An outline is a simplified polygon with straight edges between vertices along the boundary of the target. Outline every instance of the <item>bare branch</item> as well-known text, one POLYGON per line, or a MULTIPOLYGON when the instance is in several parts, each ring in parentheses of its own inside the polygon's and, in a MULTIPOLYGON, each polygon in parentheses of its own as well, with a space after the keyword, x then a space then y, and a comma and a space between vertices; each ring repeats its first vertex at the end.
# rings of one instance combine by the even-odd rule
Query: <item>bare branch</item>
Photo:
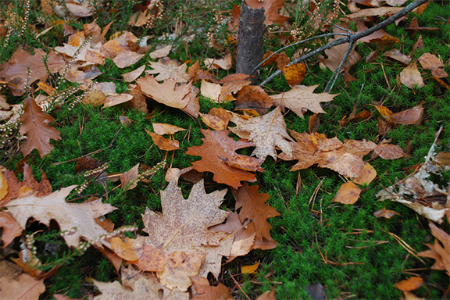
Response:
MULTIPOLYGON (((349 49, 352 49, 353 45, 360 39, 373 33, 378 30, 385 28, 389 25, 393 23, 398 19, 404 16, 410 12, 414 9, 428 1, 429 0, 417 0, 410 4, 400 11, 390 17, 384 21, 374 26, 369 29, 362 32, 356 34, 352 34, 344 38, 337 39, 332 42, 310 52, 295 60, 291 62, 288 66, 299 62, 307 59, 315 55, 320 53, 325 50, 344 43, 349 43, 349 49)), ((263 81, 260 85, 262 86, 268 83, 275 77, 281 73, 281 70, 277 70, 277 71, 263 81)), ((335 77, 338 76, 334 74, 330 80, 327 85, 327 87, 330 86, 329 93, 334 85, 335 77), (329 82, 333 81, 332 84, 329 82)), ((340 64, 337 70, 340 70, 340 68, 347 58, 349 53, 352 50, 347 50, 346 54, 340 64)))

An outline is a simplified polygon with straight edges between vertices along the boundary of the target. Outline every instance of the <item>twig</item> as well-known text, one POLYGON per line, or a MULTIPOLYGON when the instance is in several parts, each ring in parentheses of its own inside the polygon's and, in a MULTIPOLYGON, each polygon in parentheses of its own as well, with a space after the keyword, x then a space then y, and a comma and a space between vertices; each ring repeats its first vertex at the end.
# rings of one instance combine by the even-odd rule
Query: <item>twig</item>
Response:
MULTIPOLYGON (((349 35, 349 36, 335 40, 332 42, 310 52, 293 61, 289 64, 287 66, 294 64, 307 59, 325 50, 344 43, 350 43, 349 48, 351 49, 356 42, 360 39, 388 26, 393 23, 398 19, 404 16, 416 8, 424 3, 429 0, 417 0, 410 4, 403 9, 379 24, 359 33, 349 35)), ((282 72, 281 70, 277 70, 277 71, 263 81, 260 85, 261 86, 265 85, 282 72)))
POLYGON ((229 270, 228 273, 234 282, 240 290, 245 296, 248 300, 250 300, 250 299, 243 289, 242 289, 240 285, 235 279, 229 270))

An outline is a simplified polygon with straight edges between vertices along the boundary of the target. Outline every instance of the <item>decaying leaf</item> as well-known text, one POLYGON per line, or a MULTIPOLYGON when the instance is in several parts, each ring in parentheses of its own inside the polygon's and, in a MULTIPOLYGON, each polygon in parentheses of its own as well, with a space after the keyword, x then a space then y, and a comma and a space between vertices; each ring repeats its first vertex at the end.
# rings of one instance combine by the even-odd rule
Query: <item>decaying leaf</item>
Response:
POLYGON ((439 60, 439 58, 432 54, 428 53, 425 53, 418 59, 424 69, 431 70, 432 74, 435 78, 441 78, 448 77, 448 74, 442 69, 445 65, 439 60))
POLYGON ((402 203, 415 211, 419 214, 431 220, 440 224, 443 222, 443 218, 448 210, 450 210, 446 205, 447 197, 447 192, 440 188, 438 184, 432 182, 430 178, 430 174, 437 174, 438 175, 445 170, 449 166, 432 163, 436 155, 431 149, 427 157, 425 162, 417 172, 412 176, 410 176, 398 183, 385 189, 380 190, 376 195, 380 201, 389 200, 402 203), (423 200, 419 201, 421 199, 428 199, 428 205, 424 204, 423 200))
POLYGON ((302 109, 307 109, 315 113, 325 113, 320 104, 320 102, 328 102, 333 100, 336 95, 332 95, 326 92, 325 93, 315 94, 313 92, 318 86, 318 85, 306 87, 304 86, 294 86, 290 91, 270 96, 272 98, 274 106, 279 106, 283 113, 287 107, 302 118, 304 118, 302 109))
POLYGON ((415 60, 414 62, 404 69, 402 71, 400 74, 400 81, 406 86, 410 88, 414 88, 416 86, 419 88, 423 87, 424 85, 423 79, 418 69, 417 68, 417 64, 415 60))
POLYGON ((429 224, 431 231, 433 235, 436 239, 434 244, 425 244, 431 249, 426 251, 421 252, 417 255, 424 257, 428 257, 435 260, 435 262, 431 268, 435 270, 445 270, 450 277, 450 235, 443 230, 439 228, 431 222, 429 224))
POLYGON ((146 70, 145 72, 148 74, 159 74, 155 77, 156 81, 161 81, 170 80, 174 81, 178 83, 185 83, 190 80, 190 76, 186 73, 187 64, 178 65, 177 61, 168 60, 170 61, 160 59, 160 62, 150 62, 150 66, 155 70, 146 70))
POLYGON ((134 189, 137 185, 138 181, 136 180, 138 175, 139 175, 139 163, 136 165, 128 171, 123 173, 120 177, 121 185, 122 189, 125 189, 127 186, 127 190, 129 190, 134 189))
POLYGON ((152 123, 153 129, 154 130, 156 134, 163 135, 167 134, 172 135, 177 132, 181 131, 185 131, 186 129, 178 127, 173 125, 160 123, 152 123))
POLYGON ((202 78, 200 90, 203 96, 215 101, 216 102, 218 102, 220 94, 222 90, 222 86, 221 85, 217 83, 213 83, 209 82, 202 78))
POLYGON ((192 283, 189 277, 192 276, 196 276, 198 273, 201 265, 205 256, 205 253, 192 253, 188 255, 181 251, 176 251, 167 255, 166 266, 164 270, 156 273, 162 284, 171 289, 176 288, 185 293, 189 287, 192 283))
POLYGON ((423 285, 423 279, 420 277, 412 277, 406 280, 403 280, 394 284, 395 285, 393 286, 402 291, 406 291, 408 292, 416 289, 423 285))
POLYGON ((292 141, 292 138, 286 133, 286 125, 282 114, 280 108, 277 107, 275 110, 263 116, 253 118, 246 120, 233 113, 231 121, 237 125, 236 127, 229 127, 231 131, 240 137, 247 139, 255 144, 257 148, 251 153, 260 159, 265 160, 268 155, 272 156, 276 161, 277 155, 275 148, 276 145, 285 152, 287 156, 291 157, 292 147, 288 141, 292 141))
POLYGON ((198 295, 191 299, 194 300, 235 300, 231 295, 230 290, 221 283, 217 286, 210 286, 207 278, 198 276, 190 277, 194 285, 198 295))
POLYGON ((24 156, 28 155, 33 149, 37 149, 41 158, 47 154, 49 154, 54 147, 50 143, 50 139, 57 140, 61 139, 59 131, 48 124, 55 120, 53 117, 43 112, 32 97, 28 97, 25 101, 24 110, 23 114, 20 118, 22 125, 20 128, 20 134, 26 134, 27 138, 22 145, 21 150, 24 156))
POLYGON ((266 204, 266 202, 270 197, 270 195, 266 193, 262 194, 258 193, 259 185, 250 186, 245 182, 244 185, 237 191, 236 211, 240 208, 239 217, 242 223, 251 219, 255 229, 256 235, 255 240, 261 241, 266 240, 272 242, 274 242, 270 234, 270 229, 273 227, 268 223, 267 218, 275 217, 281 215, 276 210, 276 209, 266 204))
POLYGON ((142 66, 132 71, 127 73, 123 73, 122 76, 123 77, 125 82, 130 82, 134 81, 143 73, 145 69, 145 65, 142 66))
POLYGON ((0 293, 0 299, 6 299, 17 300, 21 299, 38 300, 40 295, 45 292, 44 278, 39 280, 25 273, 20 275, 18 280, 14 280, 7 277, 0 277, 0 284, 1 288, 0 293))
POLYGON ((143 216, 143 220, 145 227, 144 231, 150 235, 146 239, 146 243, 154 248, 163 245, 163 249, 168 253, 175 251, 183 251, 188 254, 193 252, 194 248, 204 245, 218 245, 221 239, 225 237, 225 234, 211 231, 207 229, 224 221, 228 213, 219 209, 224 197, 226 190, 218 191, 208 194, 205 193, 203 180, 193 186, 189 197, 186 201, 182 195, 181 190, 177 185, 177 181, 173 180, 169 184, 167 188, 161 192, 161 196, 162 214, 151 211, 147 208, 143 216))
POLYGON ((246 171, 262 171, 260 165, 263 161, 259 159, 235 153, 239 149, 254 146, 250 143, 245 141, 236 141, 228 136, 230 130, 219 130, 213 131, 201 129, 202 132, 205 137, 201 146, 195 146, 188 148, 186 154, 193 155, 202 156, 202 160, 193 162, 194 169, 200 172, 210 172, 214 173, 213 180, 219 183, 224 183, 235 188, 241 186, 240 181, 255 181, 255 174, 246 171))
POLYGON ((116 209, 109 204, 103 204, 100 199, 91 202, 74 204, 65 202, 65 199, 76 186, 62 187, 62 189, 46 196, 40 197, 33 195, 13 200, 9 202, 6 206, 22 228, 25 228, 28 219, 32 217, 48 227, 51 220, 55 220, 59 225, 62 231, 66 230, 69 231, 76 228, 76 232, 71 235, 65 235, 64 238, 69 247, 78 247, 80 238, 82 237, 88 240, 92 240, 101 235, 109 233, 95 222, 94 218, 102 216, 116 209), (71 218, 66 217, 71 215, 71 218))
POLYGON ((306 72, 306 67, 304 64, 300 63, 296 63, 289 66, 282 67, 282 71, 286 80, 291 87, 294 86, 299 85, 303 80, 305 76, 306 72))
POLYGON ((22 234, 22 227, 20 227, 20 226, 9 212, 1 211, 0 212, 0 228, 3 228, 2 234, 0 238, 0 239, 3 243, 2 248, 4 248, 8 246, 14 239, 22 234))
POLYGON ((166 256, 162 248, 154 248, 146 244, 144 244, 142 253, 138 260, 132 263, 142 271, 155 272, 160 272, 164 270, 166 266, 166 256))
POLYGON ((361 191, 353 182, 349 181, 341 185, 341 186, 332 201, 333 202, 338 202, 344 204, 354 204, 359 198, 361 191))
POLYGON ((144 240, 143 238, 135 239, 127 238, 113 237, 110 241, 111 248, 115 253, 119 257, 127 261, 133 261, 131 262, 137 261, 141 257, 143 250, 143 246, 144 240))
POLYGON ((142 275, 134 282, 134 289, 132 290, 125 288, 117 281, 110 283, 105 283, 94 280, 93 281, 95 285, 100 291, 102 294, 93 298, 96 300, 101 300, 124 299, 134 300, 149 299, 159 299, 159 292, 160 287, 147 280, 142 275))
POLYGON ((243 110, 254 110, 260 114, 265 114, 269 109, 272 105, 273 100, 261 87, 257 86, 244 86, 238 93, 236 102, 235 103, 235 109, 238 110, 242 109, 243 110))
POLYGON ((177 140, 173 140, 167 139, 160 135, 151 132, 146 129, 146 131, 151 137, 153 141, 161 150, 170 151, 176 150, 179 149, 179 143, 177 140))
POLYGON ((219 59, 207 58, 203 61, 208 69, 216 69, 220 68, 226 70, 230 69, 232 65, 232 58, 230 53, 227 53, 223 59, 219 59))
POLYGON ((387 210, 386 208, 382 208, 384 209, 379 210, 374 213, 374 216, 377 218, 383 217, 384 218, 389 219, 395 215, 399 215, 399 214, 392 210, 387 210))

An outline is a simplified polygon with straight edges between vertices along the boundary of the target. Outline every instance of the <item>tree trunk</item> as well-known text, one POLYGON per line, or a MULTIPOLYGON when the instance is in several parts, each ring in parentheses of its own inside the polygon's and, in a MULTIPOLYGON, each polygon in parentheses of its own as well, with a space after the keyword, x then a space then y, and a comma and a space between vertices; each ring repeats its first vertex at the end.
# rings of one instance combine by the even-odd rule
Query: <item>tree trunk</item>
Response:
POLYGON ((264 8, 258 9, 251 9, 243 1, 241 8, 237 45, 237 52, 236 73, 248 74, 249 75, 256 75, 256 77, 252 79, 252 84, 257 84, 259 77, 259 71, 257 71, 253 74, 252 73, 256 66, 262 61, 263 55, 264 25, 265 16, 264 13, 264 8))

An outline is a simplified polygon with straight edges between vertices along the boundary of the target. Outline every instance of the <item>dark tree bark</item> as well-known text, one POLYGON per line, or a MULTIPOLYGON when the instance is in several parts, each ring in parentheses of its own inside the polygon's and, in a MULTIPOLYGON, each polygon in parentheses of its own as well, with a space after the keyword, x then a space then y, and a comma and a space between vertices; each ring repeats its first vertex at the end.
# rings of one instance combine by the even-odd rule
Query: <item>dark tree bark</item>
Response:
POLYGON ((264 13, 264 8, 258 9, 251 9, 243 2, 241 9, 237 46, 237 52, 236 73, 239 73, 251 75, 256 75, 256 77, 252 79, 252 84, 257 84, 259 77, 259 72, 254 70, 262 60, 263 56, 263 43, 265 30, 264 25, 265 16, 264 13))

